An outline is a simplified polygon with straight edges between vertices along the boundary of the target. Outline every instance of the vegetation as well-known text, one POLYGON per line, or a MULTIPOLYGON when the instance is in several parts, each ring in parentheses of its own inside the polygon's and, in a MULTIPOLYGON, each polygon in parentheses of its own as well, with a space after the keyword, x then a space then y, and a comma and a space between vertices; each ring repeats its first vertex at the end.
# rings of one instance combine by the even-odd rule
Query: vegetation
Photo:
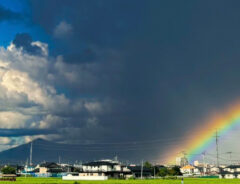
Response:
POLYGON ((179 167, 178 166, 174 166, 173 168, 168 169, 168 175, 173 176, 178 176, 182 175, 182 174, 179 167))
POLYGON ((144 164, 144 167, 148 168, 152 168, 152 164, 150 162, 146 161, 144 164))
POLYGON ((77 173, 81 172, 80 168, 75 168, 74 167, 73 172, 79 172, 77 173))
POLYGON ((157 175, 158 176, 162 177, 169 176, 181 176, 182 174, 179 167, 175 166, 171 168, 169 168, 163 167, 158 170, 157 175))
POLYGON ((158 176, 163 177, 167 176, 169 172, 167 168, 165 167, 161 168, 160 168, 157 174, 158 176))
POLYGON ((5 174, 16 174, 16 169, 12 167, 8 166, 4 167, 1 169, 1 171, 4 175, 5 174))
POLYGON ((171 168, 167 168, 163 166, 161 167, 153 166, 150 162, 146 161, 144 164, 144 167, 150 169, 151 169, 152 175, 154 175, 154 169, 155 171, 155 175, 158 176, 162 177, 169 176, 181 176, 182 174, 180 170, 180 167, 176 166, 175 166, 171 168))
MULTIPOLYGON (((117 180, 97 181, 64 181, 60 178, 29 178, 19 177, 16 182, 13 183, 18 184, 66 184, 72 184, 76 183, 83 184, 181 184, 181 180, 179 179, 172 180, 165 179, 145 180, 117 180)), ((194 178, 184 179, 184 184, 239 184, 240 180, 238 179, 212 179, 194 178)), ((0 184, 9 184, 14 182, 8 181, 0 181, 0 184)))

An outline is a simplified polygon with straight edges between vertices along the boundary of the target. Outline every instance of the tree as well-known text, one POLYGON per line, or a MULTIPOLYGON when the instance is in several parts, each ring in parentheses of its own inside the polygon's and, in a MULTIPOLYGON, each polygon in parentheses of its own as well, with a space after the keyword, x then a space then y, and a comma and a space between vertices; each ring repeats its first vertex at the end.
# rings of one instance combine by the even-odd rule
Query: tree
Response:
POLYGON ((146 161, 144 164, 144 167, 148 168, 152 168, 152 164, 150 162, 146 161))
POLYGON ((8 166, 7 166, 3 168, 2 167, 1 172, 4 174, 16 174, 16 169, 12 167, 8 166))
POLYGON ((175 166, 169 170, 169 175, 175 176, 179 175, 183 175, 182 174, 179 167, 177 166, 175 166))
POLYGON ((76 172, 80 173, 81 171, 81 169, 79 168, 74 167, 73 172, 76 172))
POLYGON ((160 175, 158 176, 164 177, 168 175, 168 169, 166 167, 162 167, 161 169, 160 167, 158 174, 156 175, 160 175))

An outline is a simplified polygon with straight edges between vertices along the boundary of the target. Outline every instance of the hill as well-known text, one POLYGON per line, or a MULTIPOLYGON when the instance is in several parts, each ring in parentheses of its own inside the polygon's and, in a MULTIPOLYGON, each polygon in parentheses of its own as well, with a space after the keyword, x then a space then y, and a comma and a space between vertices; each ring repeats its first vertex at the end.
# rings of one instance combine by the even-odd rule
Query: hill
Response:
MULTIPOLYGON (((81 161, 83 162, 101 159, 113 158, 117 155, 123 160, 139 161, 139 159, 133 154, 126 152, 120 154, 115 151, 111 148, 102 146, 90 145, 62 144, 49 141, 42 139, 37 139, 33 141, 33 163, 37 163, 46 161, 50 161, 59 162, 59 156, 62 163, 73 163, 81 161)), ((16 164, 14 163, 22 164, 26 163, 27 159, 29 160, 30 152, 30 143, 20 145, 16 147, 0 152, 0 163, 6 164, 7 163, 16 164)))

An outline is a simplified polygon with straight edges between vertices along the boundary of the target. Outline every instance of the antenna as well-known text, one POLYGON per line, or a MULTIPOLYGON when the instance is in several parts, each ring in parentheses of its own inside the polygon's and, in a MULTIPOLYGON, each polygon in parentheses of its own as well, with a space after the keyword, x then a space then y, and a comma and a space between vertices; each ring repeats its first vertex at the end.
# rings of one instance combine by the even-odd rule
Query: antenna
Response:
POLYGON ((32 145, 33 143, 31 141, 30 152, 30 166, 34 165, 32 163, 32 145))
POLYGON ((217 167, 219 167, 219 155, 218 142, 218 138, 219 138, 218 134, 218 130, 216 128, 216 136, 215 134, 216 142, 216 155, 217 167))

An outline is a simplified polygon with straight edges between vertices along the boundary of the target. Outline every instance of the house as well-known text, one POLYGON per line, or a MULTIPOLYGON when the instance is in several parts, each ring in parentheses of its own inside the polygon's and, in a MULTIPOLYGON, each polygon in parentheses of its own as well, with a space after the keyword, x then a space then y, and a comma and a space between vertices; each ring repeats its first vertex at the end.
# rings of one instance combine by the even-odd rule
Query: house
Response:
POLYGON ((210 170, 209 168, 210 172, 210 174, 213 175, 218 175, 219 171, 220 173, 220 168, 215 166, 210 166, 210 170))
POLYGON ((41 164, 40 164, 35 167, 34 172, 37 176, 48 177, 55 175, 59 173, 63 173, 64 171, 62 167, 61 169, 61 166, 53 162, 45 162, 41 164))
POLYGON ((90 175, 83 176, 79 173, 78 175, 73 174, 69 174, 66 176, 62 176, 62 180, 107 180, 108 178, 108 176, 102 175, 97 175, 97 173, 90 175))
POLYGON ((34 166, 25 165, 24 168, 24 170, 20 173, 26 174, 33 173, 35 168, 34 166))
POLYGON ((149 168, 139 166, 133 165, 132 166, 128 166, 128 168, 131 172, 132 173, 132 177, 136 178, 140 178, 141 176, 145 178, 148 178, 152 176, 152 170, 149 168))
POLYGON ((236 178, 240 178, 240 165, 230 165, 224 168, 222 168, 222 169, 219 173, 219 178, 232 179, 236 178))
POLYGON ((134 165, 128 166, 122 165, 120 162, 111 160, 100 160, 98 161, 91 162, 85 163, 83 164, 80 173, 76 175, 70 174, 72 175, 65 176, 64 175, 63 180, 73 180, 71 179, 78 180, 105 180, 109 178, 120 178, 141 177, 151 177, 152 175, 152 170, 148 168, 134 165))
POLYGON ((227 171, 232 173, 235 172, 240 172, 240 165, 230 165, 228 166, 224 168, 223 167, 223 171, 227 171))
POLYGON ((180 168, 181 173, 186 176, 195 175, 201 175, 200 169, 197 167, 195 167, 191 165, 187 165, 185 166, 180 168))
POLYGON ((99 161, 89 162, 82 165, 82 170, 79 174, 79 176, 106 176, 110 178, 124 178, 129 177, 130 174, 131 176, 131 171, 125 166, 120 164, 118 161, 106 160, 101 160, 99 161))
POLYGON ((187 164, 188 166, 188 162, 189 163, 187 158, 185 156, 183 157, 177 157, 176 160, 176 165, 182 167, 186 166, 187 164))

